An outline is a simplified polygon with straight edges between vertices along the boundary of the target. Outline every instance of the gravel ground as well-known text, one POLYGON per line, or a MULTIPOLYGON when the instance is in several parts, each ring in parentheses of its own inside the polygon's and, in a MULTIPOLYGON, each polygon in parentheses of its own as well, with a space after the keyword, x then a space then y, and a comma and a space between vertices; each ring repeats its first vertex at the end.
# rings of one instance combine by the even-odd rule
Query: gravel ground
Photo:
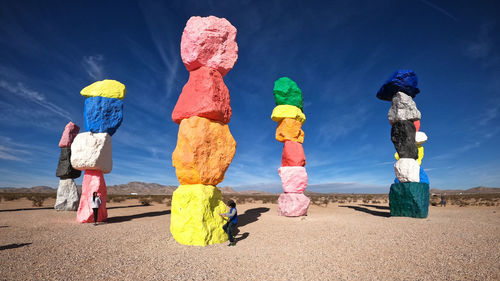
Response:
POLYGON ((226 243, 204 247, 186 246, 176 243, 169 232, 170 212, 166 205, 138 206, 136 200, 108 204, 110 222, 96 226, 75 223, 76 212, 57 212, 50 208, 54 202, 46 201, 43 209, 32 209, 30 201, 23 199, 0 203, 0 280, 259 280, 500 280, 500 207, 430 207, 429 217, 425 219, 387 217, 388 211, 387 205, 331 204, 327 207, 311 206, 307 217, 289 218, 277 216, 277 204, 239 204, 240 224, 236 247, 228 247, 226 243))

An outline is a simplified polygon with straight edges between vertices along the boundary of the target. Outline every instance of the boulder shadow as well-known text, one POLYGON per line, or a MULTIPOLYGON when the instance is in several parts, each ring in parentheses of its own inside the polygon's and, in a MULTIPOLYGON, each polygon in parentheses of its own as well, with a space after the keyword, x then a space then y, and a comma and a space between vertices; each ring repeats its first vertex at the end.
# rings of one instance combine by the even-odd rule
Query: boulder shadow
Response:
POLYGON ((125 216, 121 216, 109 217, 107 218, 106 223, 118 223, 128 221, 135 219, 160 216, 169 214, 171 213, 170 209, 165 211, 160 211, 137 214, 125 216))
POLYGON ((38 210, 42 210, 53 209, 54 211, 54 207, 40 207, 38 208, 26 208, 12 209, 0 210, 0 212, 6 212, 17 211, 21 211, 38 210))
POLYGON ((238 222, 237 227, 241 227, 257 221, 261 214, 269 211, 270 209, 271 208, 261 207, 259 208, 249 209, 244 212, 244 213, 240 215, 239 213, 238 218, 238 222))
POLYGON ((378 209, 386 210, 390 210, 390 207, 388 206, 373 205, 365 204, 361 204, 361 206, 370 207, 372 207, 378 209))
POLYGON ((353 206, 341 205, 343 206, 338 206, 340 207, 354 209, 354 210, 370 214, 375 216, 386 217, 391 217, 391 216, 390 212, 383 212, 379 211, 371 210, 370 209, 358 206, 353 206))
POLYGON ((29 243, 24 243, 16 244, 18 243, 5 245, 4 246, 0 246, 0 250, 2 250, 13 249, 18 248, 32 244, 31 242, 29 243))

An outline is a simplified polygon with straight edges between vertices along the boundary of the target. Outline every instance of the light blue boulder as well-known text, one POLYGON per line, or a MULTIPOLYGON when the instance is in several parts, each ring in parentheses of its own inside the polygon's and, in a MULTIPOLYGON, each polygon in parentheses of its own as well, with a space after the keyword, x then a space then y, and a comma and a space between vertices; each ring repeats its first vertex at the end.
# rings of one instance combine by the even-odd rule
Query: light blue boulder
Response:
POLYGON ((98 96, 94 97, 90 97, 85 100, 84 117, 85 126, 86 130, 95 133, 107 133, 111 136, 113 135, 121 124, 123 119, 123 101, 116 98, 109 98, 98 96))

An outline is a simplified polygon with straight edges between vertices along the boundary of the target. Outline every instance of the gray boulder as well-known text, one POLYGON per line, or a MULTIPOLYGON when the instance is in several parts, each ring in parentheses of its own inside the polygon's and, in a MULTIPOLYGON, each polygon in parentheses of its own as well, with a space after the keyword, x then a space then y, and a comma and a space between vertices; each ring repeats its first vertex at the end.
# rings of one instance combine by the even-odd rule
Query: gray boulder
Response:
POLYGON ((60 179, 59 185, 57 191, 57 195, 56 202, 53 208, 59 211, 77 211, 79 204, 80 197, 79 196, 76 185, 73 179, 60 179))
POLYGON ((71 148, 69 147, 63 147, 62 149, 61 147, 61 152, 56 172, 56 176, 62 179, 72 179, 80 177, 81 173, 81 171, 73 168, 70 161, 71 155, 71 148))
POLYGON ((396 122, 404 120, 415 121, 421 119, 421 114, 412 98, 404 93, 398 92, 393 98, 391 107, 388 113, 388 118, 392 126, 396 122))

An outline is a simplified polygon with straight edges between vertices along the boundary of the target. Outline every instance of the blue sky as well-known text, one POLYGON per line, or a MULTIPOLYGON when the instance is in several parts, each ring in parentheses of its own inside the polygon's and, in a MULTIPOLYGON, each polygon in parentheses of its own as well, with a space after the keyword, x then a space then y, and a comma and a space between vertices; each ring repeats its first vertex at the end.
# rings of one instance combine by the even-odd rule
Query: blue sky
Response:
POLYGON ((57 186, 59 180, 55 176, 59 153, 58 142, 65 125, 71 120, 83 128, 84 99, 79 93, 81 89, 97 80, 115 79, 127 85, 127 94, 124 103, 124 121, 113 138, 113 171, 105 176, 108 185, 139 181, 178 185, 170 157, 176 145, 178 126, 170 118, 178 96, 189 75, 180 58, 180 38, 188 17, 213 15, 226 18, 238 29, 239 59, 224 80, 230 91, 233 111, 230 129, 238 144, 236 154, 223 182, 218 186, 281 192, 278 170, 281 161, 282 145, 274 137, 277 124, 269 118, 275 105, 272 92, 274 81, 283 76, 291 77, 303 91, 306 117, 304 150, 306 154, 310 192, 387 192, 394 178, 394 148, 390 140, 390 126, 386 116, 391 103, 375 98, 376 91, 390 75, 399 68, 412 69, 418 74, 421 93, 414 99, 423 116, 421 129, 429 136, 422 165, 427 172, 433 188, 469 188, 477 185, 500 187, 500 47, 499 1, 430 1, 220 1, 2 1, 0 9, 0 186, 57 186))

